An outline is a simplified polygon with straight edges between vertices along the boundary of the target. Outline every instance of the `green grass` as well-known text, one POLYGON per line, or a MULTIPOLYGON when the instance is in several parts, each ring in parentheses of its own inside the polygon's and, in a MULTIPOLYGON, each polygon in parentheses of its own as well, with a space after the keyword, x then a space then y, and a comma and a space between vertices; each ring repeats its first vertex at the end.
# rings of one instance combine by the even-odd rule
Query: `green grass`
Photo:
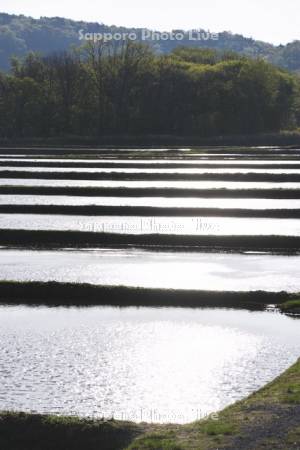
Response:
POLYGON ((150 450, 182 450, 185 448, 176 442, 176 436, 174 432, 170 431, 168 432, 154 433, 150 433, 145 437, 135 439, 135 442, 128 447, 128 450, 141 450, 145 449, 150 450))
POLYGON ((290 432, 287 437, 287 443, 291 445, 294 445, 295 442, 300 442, 300 426, 290 432))
POLYGON ((300 314, 300 299, 295 299, 293 300, 289 300, 285 302, 280 305, 280 309, 284 312, 292 312, 290 313, 296 312, 294 313, 299 312, 300 314))
POLYGON ((233 435, 236 429, 234 425, 230 423, 223 422, 219 420, 217 421, 211 421, 204 425, 202 431, 209 436, 218 436, 229 435, 233 435))
POLYGON ((138 437, 128 448, 128 450, 138 450, 167 449, 168 441, 172 441, 173 449, 178 448, 186 450, 204 450, 215 449, 219 446, 233 450, 235 449, 236 442, 243 442, 244 448, 254 448, 267 450, 300 448, 300 433, 298 413, 300 405, 300 360, 282 375, 257 392, 227 408, 220 412, 217 418, 195 422, 191 424, 181 426, 163 425, 157 437, 158 447, 153 447, 153 435, 146 435, 138 437), (255 448, 252 442, 259 436, 255 448), (289 442, 293 442, 293 447, 289 447, 289 442), (172 436, 170 439, 170 430, 172 430, 172 436))
POLYGON ((83 449, 92 450, 97 450, 101 449, 114 450, 122 449, 125 445, 129 444, 136 435, 141 432, 141 428, 132 423, 126 422, 106 421, 85 419, 81 419, 74 417, 66 417, 19 413, 9 413, 3 412, 0 416, 0 450, 79 450, 83 449))
POLYGON ((284 400, 288 403, 300 404, 300 388, 299 384, 291 384, 287 387, 287 391, 284 400))

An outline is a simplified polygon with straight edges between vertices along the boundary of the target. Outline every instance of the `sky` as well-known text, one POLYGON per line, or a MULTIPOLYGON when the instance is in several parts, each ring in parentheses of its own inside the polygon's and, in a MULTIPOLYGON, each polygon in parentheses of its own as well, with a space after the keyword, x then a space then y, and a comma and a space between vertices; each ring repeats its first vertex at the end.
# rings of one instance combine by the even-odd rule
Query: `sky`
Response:
POLYGON ((37 18, 44 16, 51 17, 55 16, 87 21, 104 23, 108 25, 121 25, 129 27, 146 27, 154 30, 167 31, 174 29, 195 29, 202 28, 214 32, 229 31, 276 44, 284 44, 300 38, 300 0, 234 0, 186 0, 182 1, 170 0, 152 0, 145 2, 138 0, 89 0, 85 2, 70 0, 0 0, 0 12, 28 15, 37 18))

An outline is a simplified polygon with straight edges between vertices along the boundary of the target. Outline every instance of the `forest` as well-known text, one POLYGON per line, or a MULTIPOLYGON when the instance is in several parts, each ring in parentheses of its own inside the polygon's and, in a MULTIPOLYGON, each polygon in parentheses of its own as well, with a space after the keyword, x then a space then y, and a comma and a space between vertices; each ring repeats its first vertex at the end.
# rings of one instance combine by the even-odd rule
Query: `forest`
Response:
MULTIPOLYGON (((0 70, 9 71, 11 55, 23 57, 30 52, 38 52, 45 56, 54 52, 68 50, 73 46, 80 46, 79 34, 81 29, 89 33, 136 33, 138 42, 144 42, 142 34, 153 30, 138 28, 131 28, 100 23, 79 21, 58 17, 42 17, 36 19, 22 15, 0 13, 0 70)), ((296 72, 300 72, 300 41, 294 41, 284 45, 275 45, 238 34, 219 30, 217 39, 191 41, 189 37, 189 30, 172 30, 182 32, 185 38, 181 41, 169 39, 151 40, 145 40, 157 54, 168 54, 181 45, 194 48, 209 48, 222 51, 229 50, 251 58, 261 58, 274 65, 296 72)), ((204 24, 199 23, 201 27, 196 29, 204 34, 208 31, 204 24)), ((211 30, 213 32, 218 30, 211 30)))
POLYGON ((187 135, 200 137, 269 132, 297 128, 300 120, 300 82, 298 76, 276 67, 259 58, 250 58, 231 52, 182 47, 174 49, 170 54, 158 55, 147 45, 128 41, 118 45, 111 42, 86 43, 83 47, 44 56, 30 52, 24 59, 12 58, 10 73, 0 73, 0 138, 21 137, 81 136, 134 135, 187 135))

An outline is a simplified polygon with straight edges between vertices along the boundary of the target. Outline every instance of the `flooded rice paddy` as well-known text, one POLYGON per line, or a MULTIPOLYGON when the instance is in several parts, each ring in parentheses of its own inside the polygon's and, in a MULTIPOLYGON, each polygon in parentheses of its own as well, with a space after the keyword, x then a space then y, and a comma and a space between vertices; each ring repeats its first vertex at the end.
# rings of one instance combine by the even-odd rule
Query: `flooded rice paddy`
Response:
MULTIPOLYGON (((0 306, 0 409, 99 417, 112 417, 137 421, 186 423, 218 410, 244 397, 276 377, 299 357, 300 328, 297 320, 273 310, 253 311, 226 308, 132 307, 99 306, 71 307, 24 306, 22 299, 14 306, 8 305, 8 299, 2 296, 0 306)), ((285 192, 300 189, 300 182, 264 180, 264 175, 300 176, 300 149, 260 148, 242 149, 103 149, 0 149, 0 174, 7 173, 0 180, 0 189, 5 187, 5 193, 0 194, 0 205, 123 206, 149 208, 149 216, 118 216, 8 213, 0 214, 0 230, 30 231, 45 230, 60 231, 66 234, 71 231, 88 231, 118 235, 146 234, 149 245, 154 234, 183 236, 187 235, 228 237, 253 236, 300 236, 300 219, 256 218, 255 211, 300 209, 300 199, 284 198, 285 192), (151 207, 172 208, 219 208, 224 210, 224 217, 151 217, 151 207), (34 195, 25 190, 29 188, 75 187, 83 192, 73 195, 34 195), (172 174, 183 176, 207 174, 231 174, 234 180, 165 180, 166 176, 172 174), (199 191, 218 190, 249 192, 250 198, 208 198, 199 191), (140 180, 91 180, 88 174, 139 174, 140 180), (121 196, 84 195, 84 190, 90 188, 121 188, 121 196), (253 218, 226 217, 226 209, 247 209, 253 211, 253 218), (130 196, 130 189, 160 189, 161 195, 130 196), (255 190, 281 192, 281 198, 262 197, 255 199, 255 190), (248 182, 238 180, 239 174, 258 174, 263 180, 248 182), (191 193, 168 198, 167 189, 186 189, 191 193), (29 173, 32 178, 9 178, 7 171, 29 173), (68 180, 69 173, 85 173, 85 180, 68 180), (156 180, 146 179, 152 173, 161 178, 156 180)), ((107 286, 123 286, 227 292, 300 292, 299 256, 282 249, 275 254, 270 253, 241 252, 234 247, 230 253, 204 253, 196 249, 178 252, 176 248, 147 251, 129 246, 110 246, 108 242, 105 248, 84 249, 79 247, 34 249, 3 246, 0 250, 1 281, 74 283, 107 286)))

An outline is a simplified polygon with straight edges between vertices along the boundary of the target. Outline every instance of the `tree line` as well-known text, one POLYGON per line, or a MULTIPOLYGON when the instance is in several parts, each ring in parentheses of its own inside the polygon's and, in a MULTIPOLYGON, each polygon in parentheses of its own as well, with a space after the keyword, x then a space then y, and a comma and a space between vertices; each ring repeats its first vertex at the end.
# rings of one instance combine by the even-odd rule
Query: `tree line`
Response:
MULTIPOLYGON (((145 35, 151 34, 151 30, 139 28, 132 28, 109 26, 102 23, 94 23, 79 21, 56 17, 49 18, 43 17, 36 19, 22 15, 16 15, 0 13, 0 69, 8 71, 10 67, 10 59, 12 54, 22 58, 31 51, 38 52, 44 55, 48 55, 54 51, 63 51, 69 49, 72 45, 77 47, 82 43, 79 39, 81 29, 88 33, 135 33, 139 42, 146 42, 154 48, 156 52, 163 54, 170 53, 179 45, 200 48, 209 48, 222 51, 231 50, 251 58, 261 57, 273 64, 295 72, 300 72, 300 41, 294 41, 286 45, 276 46, 272 44, 256 40, 226 31, 218 33, 218 40, 204 38, 196 41, 190 39, 190 32, 186 30, 172 30, 181 33, 185 37, 181 40, 163 39, 161 32, 154 32, 162 36, 159 40, 148 39, 145 35)), ((200 34, 207 36, 209 30, 199 29, 200 34)))
POLYGON ((299 78, 260 59, 251 59, 229 52, 182 47, 175 49, 170 55, 157 55, 148 46, 128 41, 120 43, 108 42, 89 43, 81 48, 54 54, 45 58, 32 52, 23 60, 13 59, 10 74, 0 73, 0 137, 41 137, 58 136, 151 135, 193 135, 202 137, 233 134, 249 134, 295 128, 299 125, 300 85, 299 78))

